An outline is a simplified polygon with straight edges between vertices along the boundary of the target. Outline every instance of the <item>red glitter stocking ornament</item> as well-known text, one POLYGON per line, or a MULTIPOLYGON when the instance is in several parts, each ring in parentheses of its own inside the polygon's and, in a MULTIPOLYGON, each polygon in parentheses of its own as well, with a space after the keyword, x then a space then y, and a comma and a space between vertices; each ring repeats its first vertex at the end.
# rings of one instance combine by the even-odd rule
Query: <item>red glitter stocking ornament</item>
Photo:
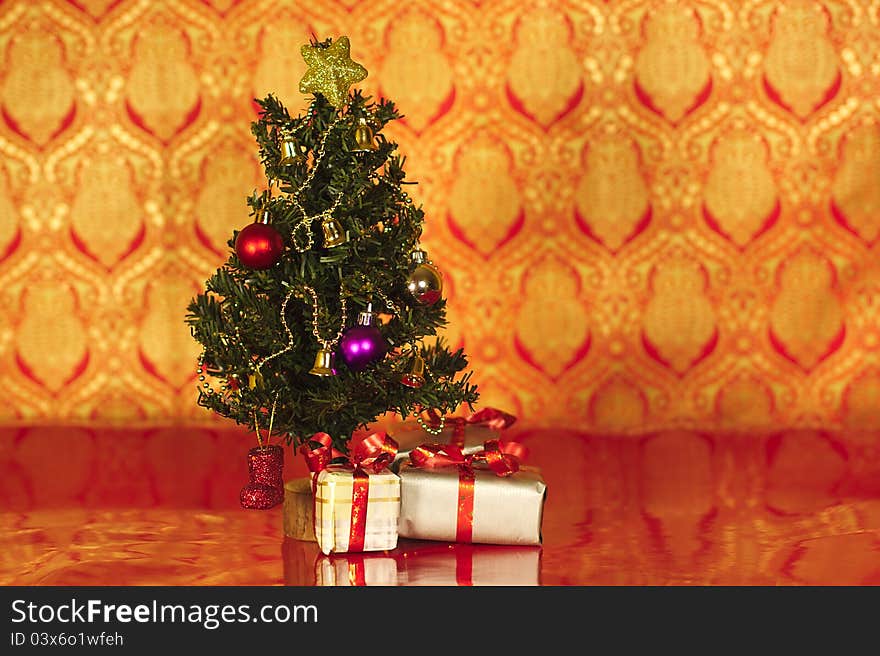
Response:
POLYGON ((243 487, 240 493, 240 503, 243 509, 255 509, 264 510, 272 508, 282 502, 284 496, 283 481, 283 451, 280 446, 268 444, 271 436, 277 399, 277 395, 271 410, 268 431, 264 441, 260 432, 258 414, 254 410, 254 428, 256 432, 259 446, 250 449, 248 453, 249 483, 243 487))
POLYGON ((277 445, 267 445, 250 449, 248 453, 248 463, 250 482, 243 487, 240 493, 240 501, 242 508, 263 510, 271 508, 282 502, 283 498, 283 482, 282 478, 283 464, 283 449, 277 445))

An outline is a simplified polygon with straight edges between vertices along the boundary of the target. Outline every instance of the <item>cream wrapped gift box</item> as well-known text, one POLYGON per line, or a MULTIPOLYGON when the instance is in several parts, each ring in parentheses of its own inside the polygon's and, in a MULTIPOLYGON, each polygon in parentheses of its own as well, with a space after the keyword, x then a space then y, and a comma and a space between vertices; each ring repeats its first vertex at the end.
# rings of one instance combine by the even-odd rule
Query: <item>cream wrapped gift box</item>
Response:
POLYGON ((317 474, 315 505, 315 533, 321 551, 325 554, 355 551, 377 551, 395 549, 399 535, 397 530, 400 501, 400 481, 397 475, 387 470, 376 473, 332 465, 317 474))
POLYGON ((424 445, 414 450, 409 461, 400 466, 401 503, 398 531, 402 537, 465 543, 536 545, 541 543, 541 528, 546 487, 540 472, 534 468, 520 468, 516 458, 502 452, 498 442, 493 440, 486 443, 484 451, 465 456, 458 447, 447 445, 424 445))
POLYGON ((465 454, 480 450, 487 440, 499 438, 501 432, 517 420, 514 416, 497 409, 488 407, 464 417, 446 417, 442 419, 437 415, 432 416, 428 424, 435 432, 429 433, 415 421, 405 422, 394 430, 393 434, 399 448, 395 461, 395 469, 406 459, 414 448, 426 442, 451 444, 460 447, 465 454))
POLYGON ((400 496, 399 477, 387 469, 397 451, 397 443, 382 432, 350 439, 348 457, 333 450, 331 437, 325 433, 318 433, 299 448, 314 476, 315 503, 314 510, 315 537, 323 554, 333 553, 388 550, 396 547, 400 496), (346 458, 347 462, 340 464, 329 463, 340 458, 346 458))

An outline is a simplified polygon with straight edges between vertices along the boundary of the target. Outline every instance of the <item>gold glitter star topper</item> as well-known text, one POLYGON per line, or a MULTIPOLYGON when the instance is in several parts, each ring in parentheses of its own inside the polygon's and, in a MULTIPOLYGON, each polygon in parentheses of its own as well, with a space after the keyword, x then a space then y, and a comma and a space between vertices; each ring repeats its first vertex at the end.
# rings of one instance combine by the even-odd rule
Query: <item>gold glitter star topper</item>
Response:
POLYGON ((350 44, 348 36, 341 36, 327 47, 302 45, 301 54, 309 68, 301 79, 299 88, 302 93, 320 93, 335 107, 340 107, 345 104, 350 86, 366 78, 368 74, 366 68, 350 59, 350 44))

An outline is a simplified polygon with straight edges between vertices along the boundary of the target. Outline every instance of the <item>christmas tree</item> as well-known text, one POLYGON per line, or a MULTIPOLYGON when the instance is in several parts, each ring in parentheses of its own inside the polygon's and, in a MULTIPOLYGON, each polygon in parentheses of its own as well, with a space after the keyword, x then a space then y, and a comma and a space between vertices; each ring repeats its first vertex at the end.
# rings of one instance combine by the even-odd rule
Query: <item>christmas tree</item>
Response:
POLYGON ((187 317, 193 336, 205 348, 199 362, 199 404, 258 432, 272 422, 277 432, 299 445, 318 432, 327 432, 343 453, 353 432, 392 410, 405 417, 430 409, 444 414, 478 398, 461 348, 453 352, 436 333, 446 322, 441 275, 419 246, 424 214, 405 190, 404 158, 396 154, 397 146, 380 132, 387 123, 402 117, 391 100, 374 101, 350 86, 366 77, 368 71, 350 59, 348 37, 303 45, 301 53, 309 66, 299 89, 314 96, 307 113, 294 118, 272 94, 259 101, 259 118, 251 125, 268 181, 266 189, 247 198, 256 221, 232 235, 230 259, 207 280, 206 291, 192 300, 187 317))

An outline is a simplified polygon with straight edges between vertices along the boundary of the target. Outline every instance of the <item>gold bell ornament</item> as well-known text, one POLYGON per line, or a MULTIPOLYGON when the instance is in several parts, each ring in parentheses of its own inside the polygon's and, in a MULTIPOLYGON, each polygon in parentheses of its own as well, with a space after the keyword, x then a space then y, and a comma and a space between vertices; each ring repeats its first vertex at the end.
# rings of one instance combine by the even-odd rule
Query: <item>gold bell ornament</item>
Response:
POLYGON ((418 303, 425 305, 431 305, 441 298, 443 286, 442 275, 427 258, 426 251, 417 248, 411 254, 411 260, 416 265, 407 280, 407 288, 418 303))
POLYGON ((375 142, 373 131, 367 123, 365 118, 361 117, 354 133, 354 138, 356 145, 352 152, 368 152, 376 150, 378 147, 375 142))
POLYGON ((252 390, 259 386, 262 386, 264 382, 263 377, 260 371, 255 371, 248 374, 248 388, 252 390))
POLYGON ((282 166, 286 166, 295 164, 301 161, 301 156, 295 139, 289 135, 285 135, 282 141, 280 149, 281 151, 281 157, 278 164, 282 166))
POLYGON ((339 221, 327 215, 322 222, 322 230, 324 238, 324 247, 331 248, 341 245, 347 241, 346 235, 339 221))
POLYGON ((416 350, 411 366, 410 371, 402 375, 400 381, 405 386, 416 389, 421 388, 425 382, 424 374, 425 368, 425 363, 420 354, 416 350))
POLYGON ((310 374, 323 377, 328 376, 336 376, 336 371, 334 365, 335 354, 332 350, 323 347, 318 350, 313 367, 309 372, 310 374))

